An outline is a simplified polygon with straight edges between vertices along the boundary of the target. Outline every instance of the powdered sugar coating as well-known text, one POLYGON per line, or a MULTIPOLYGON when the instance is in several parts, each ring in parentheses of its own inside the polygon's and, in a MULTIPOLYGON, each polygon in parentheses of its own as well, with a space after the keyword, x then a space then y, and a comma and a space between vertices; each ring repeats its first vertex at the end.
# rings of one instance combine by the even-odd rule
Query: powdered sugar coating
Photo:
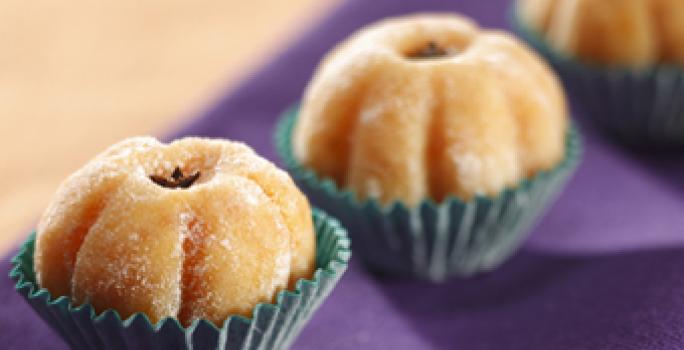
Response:
POLYGON ((374 197, 385 203, 397 200, 413 205, 429 196, 439 201, 451 194, 467 200, 478 194, 494 195, 507 186, 514 186, 525 177, 555 166, 563 156, 567 117, 565 97, 559 82, 548 66, 514 37, 502 32, 481 29, 471 20, 461 16, 445 14, 421 14, 384 20, 360 30, 338 45, 323 59, 305 93, 293 140, 295 155, 301 162, 323 176, 333 178, 340 186, 352 188, 361 198, 374 197), (431 43, 445 49, 446 56, 417 59, 410 55, 431 43))
POLYGON ((272 302, 276 294, 295 279, 310 277, 315 265, 314 238, 309 205, 287 174, 257 155, 247 146, 234 142, 189 137, 165 145, 150 137, 136 137, 121 142, 104 151, 63 183, 40 221, 35 254, 35 264, 38 283, 56 296, 71 295, 76 304, 90 302, 99 311, 113 307, 124 317, 142 311, 154 322, 168 316, 178 317, 186 326, 196 318, 205 318, 218 325, 233 313, 251 317, 251 310, 258 302, 272 302), (185 174, 200 173, 199 178, 187 189, 162 187, 151 180, 150 175, 170 176, 177 167, 185 174))

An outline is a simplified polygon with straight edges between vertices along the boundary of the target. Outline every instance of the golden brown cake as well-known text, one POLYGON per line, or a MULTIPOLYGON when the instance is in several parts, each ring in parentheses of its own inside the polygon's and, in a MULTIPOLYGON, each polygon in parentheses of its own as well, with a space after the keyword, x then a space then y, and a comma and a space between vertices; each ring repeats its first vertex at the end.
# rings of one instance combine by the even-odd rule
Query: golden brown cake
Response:
POLYGON ((185 138, 166 145, 150 137, 130 138, 109 148, 71 176, 62 184, 38 225, 35 255, 35 269, 38 283, 55 296, 71 296, 76 304, 90 303, 99 311, 112 307, 124 317, 143 311, 153 323, 167 316, 176 317, 186 326, 199 317, 218 324, 233 314, 249 316, 256 303, 272 301, 277 293, 300 278, 311 278, 315 265, 315 241, 309 204, 287 174, 256 154, 247 146, 234 142, 196 138, 185 138))
POLYGON ((448 14, 422 14, 385 20, 362 29, 340 44, 323 59, 305 93, 293 139, 295 157, 321 176, 334 179, 339 186, 351 188, 362 198, 375 197, 385 204, 396 199, 412 205, 428 197, 440 201, 450 194, 468 200, 477 194, 494 196, 507 186, 517 185, 522 179, 553 167, 563 158, 567 125, 566 104, 560 84, 547 65, 515 38, 505 32, 481 29, 469 18, 448 14))
POLYGON ((597 63, 636 66, 644 66, 664 62, 684 64, 684 1, 680 0, 519 0, 518 6, 520 18, 528 25, 544 34, 551 45, 560 50, 597 63))

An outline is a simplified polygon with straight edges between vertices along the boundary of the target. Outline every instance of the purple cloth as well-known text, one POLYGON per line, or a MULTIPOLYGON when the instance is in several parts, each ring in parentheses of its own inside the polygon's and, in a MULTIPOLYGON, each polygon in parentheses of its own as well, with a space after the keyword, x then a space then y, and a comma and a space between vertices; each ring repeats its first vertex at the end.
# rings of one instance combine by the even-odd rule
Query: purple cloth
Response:
MULTIPOLYGON (((391 280, 368 275, 355 260, 341 282, 304 331, 294 346, 298 349, 684 349, 684 155, 658 155, 625 150, 599 137, 591 126, 582 123, 586 144, 584 162, 564 193, 538 226, 524 248, 510 261, 494 272, 467 280, 456 280, 440 285, 408 280, 391 280)), ((282 110, 297 100, 319 59, 335 43, 363 24, 387 16, 419 11, 459 11, 476 18, 485 26, 505 27, 509 2, 505 0, 409 0, 349 0, 297 42, 205 114, 177 134, 221 136, 245 141, 273 160, 274 154, 271 139, 274 122, 282 110)), ((9 279, 0 280, 0 347, 25 350, 66 348, 62 342, 15 293, 9 279)))

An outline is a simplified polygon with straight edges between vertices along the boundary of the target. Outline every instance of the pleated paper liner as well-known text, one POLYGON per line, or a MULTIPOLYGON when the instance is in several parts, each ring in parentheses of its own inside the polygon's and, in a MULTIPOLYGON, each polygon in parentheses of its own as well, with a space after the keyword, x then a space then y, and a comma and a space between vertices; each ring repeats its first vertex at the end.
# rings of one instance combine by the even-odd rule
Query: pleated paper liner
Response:
POLYGON ((123 320, 115 310, 107 310, 100 314, 96 313, 91 305, 73 306, 67 297, 52 298, 49 291, 41 288, 36 284, 33 262, 35 233, 27 240, 12 261, 13 267, 10 276, 16 283, 15 288, 44 320, 74 349, 287 349, 295 339, 312 314, 326 298, 346 269, 350 254, 350 242, 345 231, 336 220, 315 209, 313 216, 316 234, 316 253, 317 269, 311 280, 299 279, 294 291, 283 291, 278 295, 276 304, 259 304, 255 308, 251 319, 235 315, 227 319, 221 328, 204 320, 196 321, 185 329, 176 318, 167 318, 153 325, 144 314, 139 313, 123 320))
POLYGON ((360 201, 350 190, 338 188, 331 179, 321 179, 311 170, 300 164, 293 155, 292 134, 299 110, 295 107, 287 111, 279 122, 276 132, 276 144, 279 155, 299 186, 309 197, 312 202, 340 220, 354 242, 354 252, 370 269, 387 274, 418 277, 438 282, 452 276, 469 276, 479 272, 493 269, 506 260, 519 246, 528 233, 530 227, 560 191, 575 168, 580 158, 580 136, 573 126, 568 133, 565 159, 551 171, 543 172, 513 188, 507 189, 495 197, 477 197, 468 203, 452 196, 439 204, 427 199, 416 207, 408 207, 399 202, 384 206, 374 199, 360 201))
POLYGON ((684 147, 684 68, 672 65, 662 64, 647 68, 610 67, 586 63, 556 50, 535 30, 524 24, 514 9, 510 13, 510 20, 515 31, 518 35, 547 59, 556 70, 565 84, 571 98, 587 117, 624 143, 636 146, 663 148, 684 147))

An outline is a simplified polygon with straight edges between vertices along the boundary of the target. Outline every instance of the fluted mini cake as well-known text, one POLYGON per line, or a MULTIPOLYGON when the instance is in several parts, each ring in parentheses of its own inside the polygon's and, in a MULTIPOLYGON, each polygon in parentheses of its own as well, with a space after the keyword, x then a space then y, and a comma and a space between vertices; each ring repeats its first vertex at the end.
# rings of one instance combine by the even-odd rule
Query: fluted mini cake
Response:
POLYGON ((387 20, 366 28, 341 44, 326 57, 306 90, 293 138, 295 154, 300 162, 323 176, 335 179, 339 186, 353 188, 361 198, 374 197, 385 203, 398 199, 413 206, 428 196, 440 202, 450 194, 467 200, 478 194, 495 195, 508 186, 514 186, 524 178, 553 167, 563 158, 567 119, 564 95, 558 82, 547 66, 512 37, 504 32, 481 29, 469 19, 455 15, 433 15, 387 20))
POLYGON ((684 65, 684 1, 677 0, 521 0, 519 6, 521 19, 536 30, 542 33, 553 47, 559 50, 596 63, 612 65, 645 66, 666 62, 684 65))
POLYGON ((76 304, 92 303, 97 310, 116 309, 124 318, 136 312, 144 312, 153 323, 167 316, 178 317, 185 325, 201 317, 218 324, 232 314, 249 316, 256 303, 272 301, 277 293, 300 278, 310 278, 315 266, 315 245, 309 203, 286 174, 242 144, 222 141, 187 138, 165 145, 152 138, 133 138, 114 145, 66 180, 60 188, 38 225, 35 256, 37 282, 56 296, 71 295, 76 304))
MULTIPOLYGON (((313 201, 338 217, 348 226, 359 251, 372 236, 385 241, 374 247, 384 252, 365 251, 360 254, 385 269, 404 271, 439 279, 454 273, 466 274, 497 264, 511 249, 476 263, 466 255, 471 254, 446 247, 434 248, 432 244, 454 245, 453 234, 469 235, 474 232, 510 231, 508 241, 524 230, 496 218, 485 224, 475 219, 474 227, 456 226, 458 220, 437 208, 458 202, 464 205, 500 198, 505 191, 524 188, 522 183, 559 168, 566 169, 576 155, 569 138, 576 137, 569 127, 566 103, 561 85, 547 65, 511 35, 501 31, 482 29, 470 19, 454 14, 422 14, 384 20, 359 30, 325 56, 305 92, 296 119, 281 123, 279 149, 294 176, 310 194, 313 201), (364 224, 361 213, 351 214, 350 210, 368 201, 380 203, 374 216, 396 221, 398 216, 389 212, 398 206, 410 216, 402 222, 382 222, 370 218, 364 224), (329 187, 306 181, 315 178, 335 182, 336 191, 351 191, 353 200, 343 205, 329 187), (434 253, 443 249, 456 260, 466 257, 467 263, 435 261, 434 253), (423 217, 409 212, 419 211, 426 202, 439 213, 423 217), (425 238, 426 242, 413 242, 427 231, 446 240, 438 243, 432 238, 425 238), (444 222, 452 221, 454 226, 439 226, 437 215, 445 215, 444 222), (407 237, 398 237, 399 226, 408 226, 407 237), (380 259, 392 254, 397 254, 394 264, 380 259)), ((500 203, 493 216, 500 216, 510 203, 500 203)), ((539 200, 543 203, 557 187, 552 185, 539 200)), ((538 211, 521 210, 535 217, 538 211)))
POLYGON ((225 347, 247 349, 287 347, 347 268, 349 242, 336 221, 317 211, 312 212, 306 199, 288 175, 241 143, 215 139, 184 138, 165 145, 150 137, 138 137, 125 140, 109 148, 72 175, 61 185, 39 223, 35 237, 29 239, 13 262, 15 266, 11 275, 17 282, 17 289, 48 323, 74 348, 119 348, 128 347, 152 349, 225 347))
POLYGON ((676 0, 517 0, 513 13, 514 26, 520 35, 547 57, 560 73, 577 105, 591 120, 596 121, 615 136, 632 145, 666 147, 680 147, 684 145, 684 77, 684 1, 676 0))

